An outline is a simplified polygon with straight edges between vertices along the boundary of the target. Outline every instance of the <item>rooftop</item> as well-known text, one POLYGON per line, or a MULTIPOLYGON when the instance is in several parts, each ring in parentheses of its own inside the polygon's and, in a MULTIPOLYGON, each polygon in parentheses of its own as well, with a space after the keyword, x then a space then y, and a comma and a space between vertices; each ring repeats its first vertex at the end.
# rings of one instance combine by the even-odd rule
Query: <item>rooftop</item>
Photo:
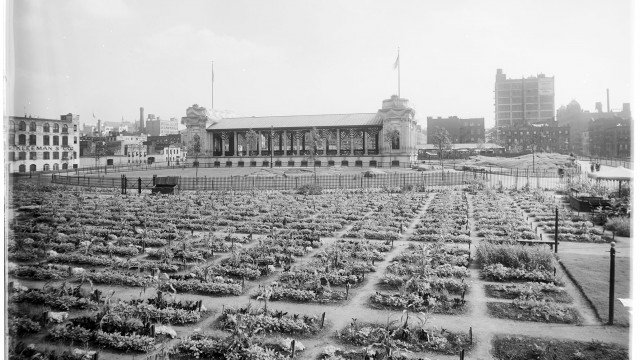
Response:
POLYGON ((317 127, 319 128, 348 126, 352 127, 381 126, 383 120, 377 117, 377 113, 356 113, 354 114, 335 114, 313 115, 272 116, 260 117, 252 117, 224 118, 209 126, 207 130, 263 129, 276 128, 306 128, 317 127))

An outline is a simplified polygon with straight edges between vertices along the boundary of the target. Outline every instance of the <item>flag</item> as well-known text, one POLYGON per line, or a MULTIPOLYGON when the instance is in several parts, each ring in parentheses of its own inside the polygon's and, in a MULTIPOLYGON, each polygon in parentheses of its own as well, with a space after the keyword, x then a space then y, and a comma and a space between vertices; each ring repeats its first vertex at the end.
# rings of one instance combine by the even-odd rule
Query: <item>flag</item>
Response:
POLYGON ((399 66, 399 54, 398 54, 397 58, 394 64, 394 70, 398 68, 399 66))

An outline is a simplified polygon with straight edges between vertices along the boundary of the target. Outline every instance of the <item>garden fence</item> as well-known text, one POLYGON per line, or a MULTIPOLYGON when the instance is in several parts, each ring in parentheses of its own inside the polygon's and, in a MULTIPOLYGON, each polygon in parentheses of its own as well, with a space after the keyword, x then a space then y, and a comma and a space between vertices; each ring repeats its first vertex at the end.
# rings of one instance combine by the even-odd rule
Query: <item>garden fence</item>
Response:
MULTIPOLYGON (((308 184, 316 184, 325 189, 349 189, 395 187, 403 187, 407 186, 420 187, 456 186, 468 184, 474 181, 481 181, 490 187, 519 188, 527 186, 532 188, 555 189, 568 186, 570 182, 579 179, 588 179, 582 175, 569 174, 562 176, 548 172, 533 176, 527 172, 514 171, 508 172, 503 169, 499 171, 490 171, 451 170, 426 172, 375 174, 369 177, 363 174, 349 175, 342 174, 337 175, 269 176, 185 177, 179 177, 178 188, 182 190, 202 190, 207 191, 230 190, 292 190, 308 184)), ((120 177, 97 176, 64 174, 52 174, 52 183, 76 186, 111 188, 121 188, 123 183, 120 177)), ((146 178, 129 177, 125 176, 127 189, 138 189, 138 178, 141 182, 140 186, 144 191, 153 188, 153 178, 146 178)))

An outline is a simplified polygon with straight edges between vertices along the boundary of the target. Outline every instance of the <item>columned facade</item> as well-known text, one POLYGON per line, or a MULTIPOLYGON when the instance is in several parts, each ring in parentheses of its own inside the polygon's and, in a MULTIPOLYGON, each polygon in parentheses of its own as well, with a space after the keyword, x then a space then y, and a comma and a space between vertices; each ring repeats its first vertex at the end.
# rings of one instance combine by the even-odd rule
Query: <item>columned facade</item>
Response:
MULTIPOLYGON (((417 161, 417 125, 414 119, 415 112, 407 100, 395 96, 383 101, 382 108, 374 113, 256 117, 223 119, 207 128, 203 161, 217 163, 221 166, 262 166, 267 162, 273 166, 313 166, 313 160, 321 166, 384 166, 405 164, 417 161)), ((191 133, 191 127, 200 132, 199 122, 187 123, 183 119, 183 123, 187 125, 187 133, 191 133)))

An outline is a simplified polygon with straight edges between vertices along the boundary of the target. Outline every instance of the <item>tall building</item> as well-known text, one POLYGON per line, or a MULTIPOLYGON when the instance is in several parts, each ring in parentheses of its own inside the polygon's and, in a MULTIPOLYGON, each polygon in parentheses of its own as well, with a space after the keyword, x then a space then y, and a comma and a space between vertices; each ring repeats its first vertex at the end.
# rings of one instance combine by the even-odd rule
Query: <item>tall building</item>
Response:
POLYGON ((546 123, 554 120, 554 77, 547 77, 543 74, 539 74, 538 76, 518 79, 508 79, 501 69, 497 69, 494 99, 496 128, 519 125, 520 124, 524 125, 546 123))
POLYGON ((455 116, 446 118, 438 117, 439 118, 427 117, 427 144, 434 144, 433 135, 438 127, 446 129, 449 134, 451 142, 455 144, 484 142, 485 136, 484 118, 472 118, 462 119, 455 116))
POLYGON ((9 143, 8 152, 9 157, 7 163, 8 173, 21 172, 44 171, 74 168, 78 168, 79 146, 79 115, 61 115, 60 119, 52 119, 8 116, 9 131, 8 138, 9 143))

